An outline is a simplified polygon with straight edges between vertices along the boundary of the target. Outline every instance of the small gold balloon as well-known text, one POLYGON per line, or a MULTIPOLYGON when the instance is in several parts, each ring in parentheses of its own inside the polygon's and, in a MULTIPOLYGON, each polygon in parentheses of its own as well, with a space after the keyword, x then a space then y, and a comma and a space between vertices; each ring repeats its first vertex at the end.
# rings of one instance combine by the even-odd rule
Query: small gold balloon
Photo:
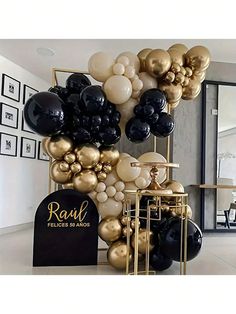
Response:
POLYGON ((186 71, 184 67, 182 66, 181 65, 180 72, 180 73, 184 75, 185 76, 186 75, 186 71))
POLYGON ((175 74, 179 73, 181 69, 181 66, 179 64, 175 63, 174 62, 171 66, 171 69, 170 70, 175 74))
POLYGON ((206 71, 198 72, 200 71, 194 71, 194 72, 191 78, 192 79, 194 80, 195 79, 199 80, 201 83, 205 80, 206 75, 206 71))
POLYGON ((172 63, 176 63, 180 65, 181 67, 184 63, 184 55, 181 50, 180 50, 176 48, 169 48, 168 51, 169 55, 170 53, 171 61, 172 63))
POLYGON ((168 71, 165 76, 165 80, 167 83, 171 83, 174 82, 175 78, 175 74, 173 72, 169 71, 168 71))
POLYGON ((71 163, 75 162, 76 158, 76 155, 75 154, 70 152, 71 153, 66 153, 64 157, 64 160, 69 164, 73 164, 71 163))
MULTIPOLYGON (((124 237, 127 237, 128 233, 128 227, 124 227, 122 230, 122 233, 124 237)), ((131 236, 133 233, 133 229, 131 228, 129 228, 129 235, 131 236)))
POLYGON ((168 72, 171 66, 171 58, 168 52, 164 50, 160 49, 156 49, 154 50, 153 50, 147 55, 146 60, 146 71, 151 75, 158 78, 162 77, 164 74, 168 72))
POLYGON ((185 67, 186 74, 185 74, 188 78, 192 76, 193 72, 191 68, 187 67, 185 67))
MULTIPOLYGON (((135 229, 135 220, 132 220, 130 226, 131 224, 131 228, 134 229, 135 229)), ((140 221, 138 221, 138 229, 140 226, 140 221)))
POLYGON ((102 168, 105 173, 108 174, 112 172, 112 167, 109 163, 105 163, 103 166, 103 168, 102 168))
POLYGON ((60 162, 56 160, 52 163, 52 164, 50 168, 50 175, 51 179, 57 183, 62 184, 64 184, 70 182, 72 177, 72 172, 70 171, 62 171, 60 168, 60 162))
POLYGON ((97 163, 94 167, 94 171, 97 172, 101 171, 103 167, 102 163, 97 163))
POLYGON ((170 106, 170 110, 172 110, 176 108, 177 108, 178 104, 179 106, 180 101, 176 101, 178 102, 172 103, 167 104, 170 106))
POLYGON ((81 166, 85 169, 90 169, 94 167, 99 161, 100 157, 100 153, 98 149, 95 145, 91 144, 86 144, 82 146, 81 145, 78 149, 76 153, 77 161, 80 162, 81 166))
POLYGON ((107 174, 105 172, 101 171, 96 174, 99 181, 103 181, 102 182, 106 180, 107 176, 107 174))
POLYGON ((129 253, 129 262, 131 262, 133 258, 133 251, 131 247, 129 251, 128 252, 128 247, 126 243, 123 241, 116 241, 110 246, 107 253, 107 257, 109 264, 115 268, 120 270, 124 270, 126 267, 126 262, 127 256, 129 253))
POLYGON ((122 225, 126 226, 127 225, 128 217, 126 216, 122 216, 120 219, 122 225))
POLYGON ((70 167, 70 168, 73 173, 77 173, 81 171, 82 169, 82 167, 80 163, 76 162, 75 162, 71 164, 70 167))
POLYGON ((183 87, 186 87, 189 83, 190 79, 189 78, 185 76, 184 80, 182 84, 183 87))
POLYGON ((176 85, 172 83, 169 84, 165 82, 161 82, 159 85, 159 89, 166 93, 167 101, 169 103, 174 103, 178 102, 181 98, 182 94, 182 86, 179 84, 176 85))
POLYGON ((186 206, 181 206, 177 207, 174 209, 174 213, 179 216, 181 216, 182 213, 183 217, 185 217, 185 212, 186 210, 188 219, 191 219, 192 217, 192 210, 190 206, 188 205, 184 205, 186 206))
POLYGON ((190 100, 196 98, 199 94, 201 90, 201 84, 199 80, 197 79, 191 79, 190 78, 189 83, 186 87, 183 87, 182 99, 186 100, 190 100))
POLYGON ((70 152, 73 148, 73 144, 72 140, 65 136, 54 136, 48 141, 48 145, 47 146, 48 152, 54 159, 58 160, 62 160, 64 155, 68 152, 70 152))
POLYGON ((49 155, 48 148, 48 144, 50 140, 50 137, 47 137, 43 138, 41 143, 43 151, 48 155, 49 155))
POLYGON ((74 189, 82 193, 88 193, 94 190, 97 185, 98 182, 97 177, 95 172, 91 170, 84 170, 80 172, 75 174, 73 178, 73 181, 74 189))
POLYGON ((65 161, 61 161, 59 165, 60 170, 64 172, 69 171, 70 167, 68 163, 65 161))
POLYGON ((193 47, 187 52, 185 56, 186 60, 186 64, 192 68, 193 69, 199 71, 205 71, 208 67, 210 63, 210 55, 209 51, 206 47, 202 46, 197 46, 193 47))
POLYGON ((188 48, 183 44, 178 44, 178 43, 173 45, 168 49, 176 49, 180 51, 184 54, 188 51, 188 48))
POLYGON ((103 219, 102 219, 98 226, 98 233, 102 240, 112 242, 117 240, 121 237, 122 233, 122 226, 118 218, 114 217, 107 217, 103 219))
POLYGON ((114 147, 100 147, 100 162, 103 163, 108 163, 114 166, 116 165, 119 159, 119 155, 120 155, 118 150, 113 146, 114 147))
POLYGON ((63 189, 74 189, 73 184, 74 183, 70 182, 62 185, 63 189))
MULTIPOLYGON (((138 252, 142 254, 146 254, 146 250, 148 243, 148 231, 145 229, 140 229, 138 235, 138 252)), ((154 248, 153 239, 153 233, 151 230, 149 233, 149 252, 154 248)), ((131 244, 134 249, 135 247, 135 235, 134 233, 131 240, 131 244)))
POLYGON ((178 84, 183 84, 184 80, 185 80, 185 76, 180 72, 176 74, 175 78, 175 82, 178 84))
POLYGON ((137 55, 140 61, 140 71, 138 72, 146 72, 146 59, 147 55, 153 50, 150 48, 146 48, 142 50, 137 54, 139 55, 137 55))

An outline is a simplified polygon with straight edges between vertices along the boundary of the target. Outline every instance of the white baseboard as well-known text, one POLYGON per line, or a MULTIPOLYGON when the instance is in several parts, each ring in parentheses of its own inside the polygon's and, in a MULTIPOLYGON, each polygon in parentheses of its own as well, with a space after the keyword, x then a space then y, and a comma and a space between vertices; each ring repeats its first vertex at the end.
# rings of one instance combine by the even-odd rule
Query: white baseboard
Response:
POLYGON ((32 228, 33 226, 33 222, 31 222, 27 223, 18 225, 11 226, 3 228, 0 228, 0 235, 11 233, 19 231, 26 229, 32 228))

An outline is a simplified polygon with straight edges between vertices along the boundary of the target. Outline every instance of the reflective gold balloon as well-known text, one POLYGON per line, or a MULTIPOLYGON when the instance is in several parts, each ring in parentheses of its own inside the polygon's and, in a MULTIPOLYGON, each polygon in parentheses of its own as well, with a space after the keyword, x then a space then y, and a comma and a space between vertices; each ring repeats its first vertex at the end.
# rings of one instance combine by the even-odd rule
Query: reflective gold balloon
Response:
POLYGON ((73 164, 71 163, 75 162, 76 158, 76 155, 74 153, 70 152, 71 153, 66 153, 64 157, 64 160, 69 164, 73 164))
POLYGON ((201 84, 199 80, 197 79, 191 79, 190 78, 189 83, 186 87, 183 87, 183 90, 182 99, 186 100, 190 100, 195 98, 197 97, 201 90, 201 84))
POLYGON ((107 174, 103 171, 101 171, 97 173, 97 177, 99 181, 103 181, 102 182, 106 180, 107 176, 107 174))
POLYGON ((102 163, 97 163, 94 168, 94 171, 97 172, 101 171, 103 167, 102 163))
POLYGON ((186 64, 192 68, 193 69, 199 71, 205 71, 208 67, 210 63, 210 55, 209 51, 206 47, 202 46, 197 46, 193 47, 187 52, 185 56, 186 60, 186 64))
POLYGON ((72 182, 68 182, 70 183, 63 184, 62 188, 63 186, 63 189, 74 189, 73 184, 72 182))
POLYGON ((174 82, 175 78, 175 74, 173 72, 169 71, 168 71, 165 76, 165 80, 167 83, 171 83, 174 82))
POLYGON ((170 70, 175 74, 179 73, 181 70, 181 66, 179 64, 175 63, 174 62, 171 66, 171 69, 170 70))
POLYGON ((100 147, 100 162, 104 163, 108 163, 112 165, 112 166, 116 165, 119 159, 119 151, 113 146, 111 147, 100 147))
POLYGON ((182 84, 183 87, 186 87, 189 83, 190 80, 186 75, 182 84))
POLYGON ((194 80, 195 79, 199 80, 201 83, 205 80, 206 75, 206 71, 198 72, 200 71, 194 71, 194 72, 191 78, 192 79, 194 80))
POLYGON ((165 92, 167 99, 168 103, 174 103, 178 102, 181 98, 182 94, 182 86, 179 84, 176 85, 172 83, 169 84, 165 82, 161 82, 159 85, 159 89, 165 92))
MULTIPOLYGON (((124 237, 127 237, 128 233, 128 227, 124 227, 122 230, 122 233, 124 237)), ((129 231, 130 237, 133 233, 133 229, 131 227, 129 231)))
POLYGON ((65 136, 54 136, 56 137, 51 137, 51 139, 49 141, 47 146, 48 152, 53 158, 58 160, 62 160, 64 155, 68 152, 70 152, 73 148, 73 144, 72 140, 65 136))
POLYGON ((120 220, 122 225, 126 226, 127 225, 128 217, 126 216, 122 216, 120 220))
POLYGON ((50 176, 52 180, 56 182, 56 183, 63 184, 70 182, 72 177, 72 172, 70 171, 61 171, 60 166, 60 162, 55 160, 52 164, 50 168, 50 176))
POLYGON ((126 259, 128 254, 129 254, 129 262, 131 262, 133 257, 133 251, 131 247, 129 252, 128 252, 128 248, 126 243, 122 241, 117 241, 111 245, 108 250, 107 254, 107 258, 110 265, 117 269, 118 269, 122 270, 126 268, 126 259))
POLYGON ((193 72, 191 68, 187 67, 185 67, 186 75, 188 78, 192 76, 193 72))
POLYGON ((185 209, 185 206, 180 207, 182 206, 180 206, 175 208, 174 211, 176 215, 181 216, 181 211, 184 218, 185 216, 185 211, 187 211, 187 215, 188 219, 191 219, 192 217, 192 210, 190 206, 188 205, 187 204, 185 209))
POLYGON ((60 170, 64 172, 65 170, 65 172, 68 171, 69 171, 70 167, 68 163, 65 161, 61 161, 59 165, 60 170))
POLYGON ((103 171, 107 174, 111 173, 112 169, 112 167, 109 163, 105 163, 103 166, 103 171))
POLYGON ((164 50, 160 49, 154 49, 156 50, 152 50, 148 55, 146 59, 146 71, 151 75, 158 78, 163 76, 164 74, 168 72, 171 66, 171 58, 168 52, 164 50))
POLYGON ((183 66, 184 62, 184 55, 181 50, 175 48, 172 48, 168 49, 168 52, 171 58, 171 62, 174 63, 176 63, 180 65, 181 66, 183 66))
POLYGON ((172 45, 169 49, 176 49, 180 51, 184 54, 188 51, 188 48, 183 44, 176 44, 172 45))
POLYGON ((79 173, 76 173, 73 178, 74 189, 82 193, 88 193, 94 190, 97 185, 98 182, 97 177, 95 172, 91 170, 84 170, 79 173))
POLYGON ((102 219, 98 226, 98 233, 102 240, 107 241, 112 241, 112 242, 117 240, 121 237, 122 233, 122 226, 118 218, 114 217, 107 217, 103 219, 102 219))
POLYGON ((180 101, 176 101, 178 102, 168 104, 170 105, 170 109, 172 110, 176 108, 177 108, 178 104, 179 106, 180 101))
MULTIPOLYGON (((148 242, 148 233, 146 229, 141 229, 139 230, 138 239, 138 252, 142 254, 146 254, 146 250, 148 242)), ((149 252, 154 248, 153 239, 153 232, 151 231, 150 230, 149 235, 150 239, 149 252)), ((131 240, 131 244, 134 249, 135 247, 135 235, 134 233, 131 240)))
POLYGON ((180 72, 176 74, 175 78, 175 82, 178 84, 183 84, 184 80, 185 80, 185 76, 180 72))
POLYGON ((82 169, 82 167, 80 163, 76 162, 75 162, 71 164, 70 167, 70 168, 73 173, 77 173, 81 171, 82 169))
POLYGON ((47 137, 43 138, 41 142, 43 151, 47 154, 49 155, 48 150, 48 144, 50 140, 50 137, 47 137))
POLYGON ((153 50, 150 48, 146 48, 142 50, 138 53, 138 57, 140 61, 140 72, 145 72, 146 70, 146 59, 147 55, 153 50))
POLYGON ((184 189, 183 185, 179 182, 175 180, 169 180, 165 182, 161 185, 167 189, 171 189, 173 193, 184 193, 184 189))
POLYGON ((180 72, 180 73, 184 75, 185 76, 186 75, 186 71, 184 67, 182 66, 181 65, 180 72))
POLYGON ((80 146, 77 150, 76 154, 77 160, 81 165, 82 167, 86 169, 90 169, 94 167, 99 161, 100 157, 100 153, 98 149, 95 145, 90 144, 86 144, 82 146, 80 146))
MULTIPOLYGON (((130 226, 131 224, 131 228, 134 229, 135 229, 135 220, 132 220, 130 226)), ((140 221, 138 221, 138 229, 140 226, 140 221)))

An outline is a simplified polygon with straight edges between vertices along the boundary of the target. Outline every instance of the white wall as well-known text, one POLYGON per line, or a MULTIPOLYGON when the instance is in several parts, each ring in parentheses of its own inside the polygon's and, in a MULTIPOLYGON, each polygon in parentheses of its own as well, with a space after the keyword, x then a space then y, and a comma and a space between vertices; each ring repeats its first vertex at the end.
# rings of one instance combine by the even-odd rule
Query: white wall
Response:
POLYGON ((23 85, 25 84, 39 91, 44 91, 48 89, 50 85, 49 83, 35 76, 29 72, 0 55, 0 80, 2 77, 2 72, 16 79, 21 82, 20 103, 0 95, 0 102, 8 104, 19 109, 18 126, 18 130, 0 125, 0 132, 16 135, 18 138, 18 142, 17 157, 12 157, 0 155, 0 228, 2 228, 25 223, 32 222, 34 218, 35 211, 43 198, 47 195, 48 187, 48 162, 44 161, 40 161, 37 159, 38 143, 41 139, 41 137, 31 133, 21 131, 23 102, 23 85), (38 140, 37 141, 36 159, 29 159, 20 157, 20 138, 21 136, 38 140))

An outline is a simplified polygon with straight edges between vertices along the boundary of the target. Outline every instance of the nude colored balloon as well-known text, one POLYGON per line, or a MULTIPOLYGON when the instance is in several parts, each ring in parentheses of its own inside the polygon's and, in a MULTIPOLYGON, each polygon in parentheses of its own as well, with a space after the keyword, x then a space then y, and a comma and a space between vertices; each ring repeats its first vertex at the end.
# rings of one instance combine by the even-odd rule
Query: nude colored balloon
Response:
POLYGON ((102 219, 108 216, 111 216, 116 217, 120 215, 122 211, 122 203, 120 202, 115 201, 113 198, 108 198, 105 202, 101 203, 98 204, 98 211, 101 216, 102 219))
POLYGON ((122 132, 125 132, 125 127, 127 122, 134 116, 134 111, 133 113, 134 108, 137 104, 138 102, 136 99, 130 98, 128 101, 120 105, 117 105, 116 107, 119 112, 120 112, 121 116, 120 122, 119 126, 120 126, 122 132))
POLYGON ((135 181, 136 186, 141 189, 142 189, 146 188, 149 184, 149 183, 146 179, 142 177, 138 177, 135 181))
POLYGON ((121 153, 119 157, 119 161, 125 159, 123 158, 131 157, 128 153, 121 153))
POLYGON ((138 79, 135 79, 132 83, 133 92, 134 91, 138 91, 142 90, 143 86, 143 84, 142 80, 138 79))
POLYGON ((128 78, 131 79, 135 76, 135 68, 132 66, 127 66, 125 69, 124 75, 128 78))
POLYGON ((96 187, 95 190, 97 192, 104 192, 106 190, 106 186, 104 182, 99 182, 96 187))
POLYGON ((108 194, 107 196, 106 192, 100 192, 99 194, 98 192, 96 198, 99 203, 103 203, 104 202, 108 199, 108 194))
POLYGON ((88 67, 90 75, 96 80, 102 82, 106 81, 109 77, 113 75, 112 68, 114 64, 114 60, 113 60, 112 56, 104 52, 98 52, 93 55, 90 58, 88 63, 88 67))
POLYGON ((130 158, 126 158, 118 162, 116 169, 118 175, 122 181, 127 182, 134 181, 140 175, 141 169, 142 168, 136 167, 131 167, 131 163, 133 162, 137 162, 138 160, 132 157, 128 157, 130 158))
POLYGON ((116 182, 120 180, 117 174, 115 169, 113 169, 113 171, 109 174, 107 176, 106 180, 104 182, 107 187, 110 186, 114 185, 116 182))
POLYGON ((140 68, 140 61, 136 54, 133 53, 128 51, 129 52, 124 52, 120 54, 117 58, 117 61, 119 57, 124 56, 128 57, 129 61, 129 65, 133 66, 135 68, 135 72, 138 73, 140 68))
MULTIPOLYGON (((136 191, 138 189, 134 182, 128 182, 126 183, 125 184, 125 190, 129 190, 136 191)), ((125 197, 130 200, 132 205, 136 204, 135 203, 136 198, 135 194, 126 193, 125 197)))
POLYGON ((139 78, 143 83, 143 87, 141 91, 141 94, 145 92, 147 90, 153 88, 157 88, 157 80, 146 72, 142 72, 139 74, 139 78))
POLYGON ((121 104, 127 101, 131 97, 132 91, 132 85, 130 81, 127 77, 119 75, 113 75, 105 82, 104 86, 104 90, 108 100, 113 103, 116 104, 121 104))
POLYGON ((108 188, 107 186, 106 192, 108 196, 109 197, 113 197, 116 193, 117 192, 114 186, 109 186, 108 188))
POLYGON ((113 73, 116 75, 123 75, 125 73, 125 69, 126 70, 124 65, 120 63, 117 63, 113 65, 113 73))

